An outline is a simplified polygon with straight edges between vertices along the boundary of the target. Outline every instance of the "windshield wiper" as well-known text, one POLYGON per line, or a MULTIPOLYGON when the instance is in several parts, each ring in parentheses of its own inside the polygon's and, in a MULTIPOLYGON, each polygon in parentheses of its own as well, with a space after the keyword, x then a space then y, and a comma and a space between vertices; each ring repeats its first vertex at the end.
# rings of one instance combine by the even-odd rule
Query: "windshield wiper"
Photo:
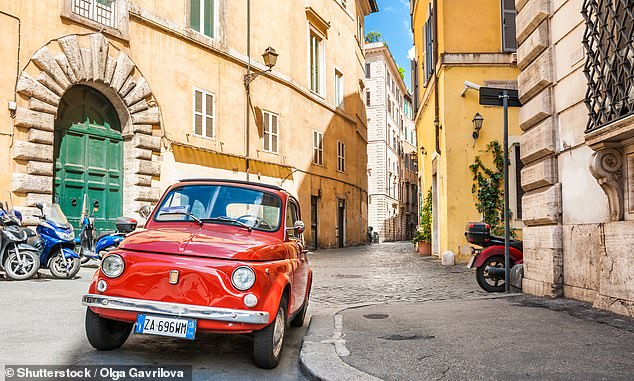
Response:
POLYGON ((211 221, 229 222, 237 224, 242 227, 246 228, 250 233, 253 229, 252 227, 236 219, 226 216, 217 216, 219 217, 204 218, 200 221, 204 222, 211 221))
POLYGON ((202 221, 194 215, 192 213, 181 211, 174 211, 170 212, 165 212, 159 213, 158 217, 165 215, 183 215, 191 217, 194 220, 201 225, 202 225, 202 221))

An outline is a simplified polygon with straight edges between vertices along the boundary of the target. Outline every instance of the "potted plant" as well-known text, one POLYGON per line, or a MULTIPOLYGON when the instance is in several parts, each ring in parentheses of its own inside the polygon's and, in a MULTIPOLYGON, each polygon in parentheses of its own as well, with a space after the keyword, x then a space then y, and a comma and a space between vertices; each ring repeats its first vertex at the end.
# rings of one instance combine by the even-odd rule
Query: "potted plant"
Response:
POLYGON ((431 242, 432 234, 431 230, 432 216, 432 193, 430 188, 427 193, 423 204, 421 220, 418 230, 412 240, 413 243, 417 244, 417 249, 420 255, 431 255, 431 242))

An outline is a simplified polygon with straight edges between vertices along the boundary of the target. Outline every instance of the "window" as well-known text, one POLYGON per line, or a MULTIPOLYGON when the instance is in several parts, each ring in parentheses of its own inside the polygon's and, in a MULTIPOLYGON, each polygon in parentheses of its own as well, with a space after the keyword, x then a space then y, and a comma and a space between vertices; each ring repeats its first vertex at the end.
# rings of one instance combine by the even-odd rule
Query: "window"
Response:
POLYGON ((316 32, 310 31, 310 87, 312 91, 318 94, 323 94, 323 86, 322 82, 323 74, 322 61, 323 63, 322 50, 322 46, 323 42, 322 38, 315 33, 316 32))
POLYGON ((370 63, 366 63, 365 68, 365 77, 367 78, 371 78, 371 65, 370 63))
POLYGON ((263 150, 267 152, 278 153, 278 115, 267 111, 263 111, 263 150))
POLYGON ((190 0, 190 28, 200 33, 212 38, 215 38, 216 16, 216 0, 190 0))
POLYGON ((369 106, 371 105, 371 97, 370 90, 367 90, 366 93, 366 105, 369 106))
POLYGON ((337 170, 343 172, 345 171, 345 146, 343 142, 337 141, 337 160, 338 158, 337 166, 337 170))
POLYGON ((341 5, 345 10, 347 7, 347 0, 341 0, 341 5))
POLYGON ((286 226, 287 230, 286 230, 288 238, 293 239, 299 239, 301 236, 301 234, 297 235, 294 229, 295 222, 299 220, 298 211, 297 205, 293 202, 289 201, 287 205, 286 216, 286 226))
POLYGON ((214 94, 198 89, 194 89, 193 99, 194 109, 194 134, 200 136, 211 138, 215 138, 215 98, 214 94))
POLYGON ((344 85, 343 74, 336 70, 335 71, 335 103, 337 107, 342 108, 343 108, 344 102, 344 85))
POLYGON ((357 39, 360 46, 364 41, 363 25, 361 17, 357 16, 357 39))
POLYGON ((516 27, 516 22, 515 22, 517 13, 515 6, 515 0, 502 0, 502 35, 503 51, 508 52, 513 52, 517 50, 516 27))
POLYGON ((87 18, 109 27, 116 28, 116 15, 117 1, 113 0, 73 0, 72 12, 76 14, 87 18))
POLYGON ((313 163, 319 165, 323 165, 323 134, 317 131, 313 131, 313 163))

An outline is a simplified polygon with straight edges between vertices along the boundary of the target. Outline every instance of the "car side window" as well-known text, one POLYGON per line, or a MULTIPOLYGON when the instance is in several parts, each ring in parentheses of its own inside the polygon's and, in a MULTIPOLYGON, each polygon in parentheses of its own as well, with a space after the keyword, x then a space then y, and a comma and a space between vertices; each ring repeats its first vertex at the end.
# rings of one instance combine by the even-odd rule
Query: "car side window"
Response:
POLYGON ((287 206, 286 219, 286 227, 288 228, 287 233, 289 238, 299 238, 295 233, 293 229, 296 221, 298 221, 298 217, 297 206, 292 202, 288 202, 287 206))

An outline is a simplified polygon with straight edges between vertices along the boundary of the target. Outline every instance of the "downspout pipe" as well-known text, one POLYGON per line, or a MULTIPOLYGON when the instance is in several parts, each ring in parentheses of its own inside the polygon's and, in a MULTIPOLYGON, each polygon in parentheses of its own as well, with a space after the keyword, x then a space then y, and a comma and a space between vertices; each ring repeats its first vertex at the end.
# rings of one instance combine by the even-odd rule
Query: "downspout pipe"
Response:
POLYGON ((13 101, 15 102, 17 98, 17 83, 19 79, 20 69, 20 60, 21 38, 21 19, 16 16, 0 10, 0 14, 7 16, 16 20, 18 24, 18 30, 17 53, 17 61, 16 76, 16 80, 14 88, 13 101))
POLYGON ((247 73, 245 78, 246 98, 246 109, 245 116, 246 120, 245 133, 245 150, 246 176, 246 180, 249 181, 250 165, 249 159, 250 151, 250 113, 251 109, 250 86, 251 63, 250 46, 250 0, 247 0, 247 73))

